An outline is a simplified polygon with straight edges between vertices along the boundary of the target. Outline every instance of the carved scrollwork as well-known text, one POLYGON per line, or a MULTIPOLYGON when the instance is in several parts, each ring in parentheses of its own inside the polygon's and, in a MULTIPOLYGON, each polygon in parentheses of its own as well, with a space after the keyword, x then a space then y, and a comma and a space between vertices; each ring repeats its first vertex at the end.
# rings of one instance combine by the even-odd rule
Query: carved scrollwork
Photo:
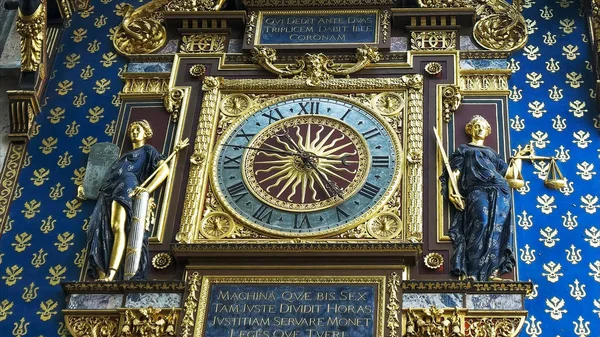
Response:
POLYGON ((400 301, 398 296, 399 292, 398 290, 400 285, 400 278, 397 273, 393 272, 388 279, 388 303, 386 307, 388 319, 386 324, 389 331, 389 337, 398 337, 398 329, 400 326, 400 321, 399 314, 401 311, 401 306, 400 301))
POLYGON ((116 313, 114 316, 102 316, 92 315, 78 316, 65 315, 65 322, 68 329, 72 336, 77 337, 116 337, 118 334, 119 317, 116 313))
POLYGON ((222 34, 195 34, 193 35, 187 35, 182 37, 182 43, 180 47, 180 51, 184 53, 209 53, 222 52, 225 50, 225 46, 226 36, 222 34))
POLYGON ((148 307, 149 308, 131 309, 125 310, 125 316, 121 330, 120 337, 145 337, 150 336, 154 337, 175 336, 176 324, 178 318, 178 314, 173 308, 169 311, 163 309, 148 307))
POLYGON ((46 1, 41 1, 38 7, 32 15, 24 15, 19 8, 16 24, 16 29, 21 38, 20 41, 21 63, 21 71, 26 72, 30 72, 37 71, 42 62, 42 51, 46 28, 46 1))
POLYGON ((381 56, 376 47, 371 47, 365 46, 357 49, 356 58, 356 63, 350 67, 345 67, 340 64, 335 64, 330 58, 323 54, 306 54, 301 58, 297 59, 295 64, 290 64, 282 69, 273 64, 277 59, 276 50, 266 47, 255 47, 252 53, 252 58, 253 62, 259 64, 266 70, 282 77, 288 77, 293 76, 293 78, 306 79, 307 86, 316 86, 320 85, 322 81, 333 78, 333 76, 347 76, 364 68, 369 64, 380 61, 381 56))
POLYGON ((196 272, 188 277, 187 282, 189 286, 188 290, 188 294, 185 300, 184 305, 183 317, 181 323, 181 337, 190 337, 193 333, 193 329, 195 322, 195 317, 194 313, 198 305, 197 302, 197 294, 199 289, 199 285, 201 280, 201 276, 196 272))
POLYGON ((514 4, 510 4, 505 1, 501 0, 490 2, 483 0, 477 0, 477 13, 481 18, 474 26, 473 31, 474 37, 477 42, 486 49, 500 51, 513 51, 521 48, 527 43, 527 32, 525 20, 520 11, 514 4))
POLYGON ((168 0, 154 0, 136 9, 129 4, 123 4, 124 11, 123 20, 120 26, 118 27, 113 40, 114 47, 120 53, 125 55, 138 54, 146 54, 154 52, 161 48, 165 44, 167 37, 165 27, 161 24, 160 10, 167 4, 168 0))
POLYGON ((462 98, 462 95, 458 86, 454 85, 448 85, 443 87, 442 92, 442 110, 444 121, 448 123, 451 119, 451 117, 457 110, 460 106, 462 98))
POLYGON ((465 332, 466 337, 513 337, 517 335, 521 329, 523 322, 523 318, 515 317, 467 317, 465 320, 466 331, 465 332))
POLYGON ((406 327, 404 337, 424 337, 428 336, 449 337, 465 337, 462 327, 463 325, 461 317, 459 317, 458 309, 455 309, 452 315, 444 314, 444 310, 433 307, 424 309, 417 314, 416 312, 409 308, 406 314, 406 327))
POLYGON ((513 51, 521 48, 527 43, 527 28, 525 20, 518 5, 509 3, 503 0, 492 1, 482 0, 419 0, 419 6, 429 8, 448 8, 452 7, 456 8, 475 7, 479 19, 474 26, 473 31, 475 40, 483 47, 489 50, 500 51, 513 51))
POLYGON ((183 89, 177 88, 171 88, 165 95, 163 99, 164 106, 171 116, 172 122, 176 122, 178 118, 181 111, 184 94, 183 89))

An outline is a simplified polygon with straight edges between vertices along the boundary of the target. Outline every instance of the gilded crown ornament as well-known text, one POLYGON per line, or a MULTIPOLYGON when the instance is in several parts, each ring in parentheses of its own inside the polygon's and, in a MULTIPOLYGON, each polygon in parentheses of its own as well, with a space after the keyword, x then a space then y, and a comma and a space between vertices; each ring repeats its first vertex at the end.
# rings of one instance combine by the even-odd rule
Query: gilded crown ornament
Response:
POLYGON ((381 56, 376 47, 370 47, 366 45, 357 49, 356 56, 356 63, 350 67, 346 67, 340 64, 335 64, 330 58, 323 54, 306 54, 301 58, 297 59, 295 64, 289 64, 282 69, 273 64, 277 59, 276 50, 268 47, 255 47, 252 51, 252 58, 253 62, 259 64, 266 70, 282 77, 287 77, 292 76, 295 78, 306 79, 306 84, 310 86, 317 86, 324 80, 330 79, 336 76, 348 76, 353 73, 361 70, 371 63, 379 62, 381 56))

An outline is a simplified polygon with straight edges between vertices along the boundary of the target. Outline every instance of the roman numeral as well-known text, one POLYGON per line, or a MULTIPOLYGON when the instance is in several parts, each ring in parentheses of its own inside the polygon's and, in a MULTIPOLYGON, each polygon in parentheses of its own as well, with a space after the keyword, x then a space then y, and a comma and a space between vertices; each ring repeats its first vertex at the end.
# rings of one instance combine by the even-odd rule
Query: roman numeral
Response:
POLYGON ((279 121, 279 120, 283 119, 283 116, 278 108, 276 108, 274 109, 269 111, 269 114, 263 113, 262 116, 267 117, 269 121, 269 125, 270 124, 273 122, 279 121))
POLYGON ((344 210, 339 207, 336 207, 336 212, 338 221, 341 221, 341 217, 342 215, 345 219, 346 218, 350 215, 344 211, 344 210))
POLYGON ((308 215, 306 214, 298 215, 300 214, 295 214, 294 217, 294 229, 311 228, 310 222, 308 218, 308 215))
POLYGON ((239 130, 241 131, 234 136, 237 137, 242 137, 246 138, 247 141, 250 141, 252 137, 256 135, 256 133, 252 134, 244 133, 246 132, 242 129, 243 130, 239 130))
POLYGON ((385 168, 389 167, 390 157, 388 156, 373 156, 372 159, 372 167, 385 167, 385 168))
POLYGON ((351 112, 351 109, 348 109, 343 115, 341 118, 342 122, 344 120, 347 115, 351 112))
POLYGON ((258 209, 258 210, 253 213, 253 217, 258 220, 263 221, 266 217, 266 223, 270 225, 271 218, 273 211, 274 210, 264 205, 261 205, 258 209))
POLYGON ((233 157, 233 158, 226 155, 225 156, 224 168, 227 169, 239 169, 241 164, 240 161, 242 156, 233 157), (230 165, 227 165, 231 163, 234 163, 230 165))
POLYGON ((305 103, 299 103, 300 107, 303 110, 298 113, 298 115, 305 114, 319 114, 319 108, 320 102, 307 102, 305 103))
POLYGON ((359 194, 364 196, 370 199, 372 199, 377 195, 380 190, 380 188, 368 182, 365 183, 365 184, 358 193, 359 194))
POLYGON ((239 182, 229 187, 227 187, 227 189, 230 195, 234 200, 236 203, 249 193, 248 192, 243 182, 239 182))
POLYGON ((381 134, 377 128, 374 128, 370 130, 363 133, 362 134, 365 138, 367 140, 374 137, 379 135, 381 134))

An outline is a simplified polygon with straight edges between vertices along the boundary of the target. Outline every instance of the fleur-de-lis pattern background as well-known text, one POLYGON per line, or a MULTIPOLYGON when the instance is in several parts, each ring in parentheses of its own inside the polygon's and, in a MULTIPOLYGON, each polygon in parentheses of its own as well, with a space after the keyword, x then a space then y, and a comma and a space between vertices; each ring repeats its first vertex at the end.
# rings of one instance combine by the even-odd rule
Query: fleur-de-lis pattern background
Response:
MULTIPOLYGON (((122 18, 123 0, 92 1, 89 10, 74 13, 69 27, 65 29, 53 67, 40 114, 33 129, 34 136, 28 144, 24 167, 20 174, 17 188, 0 244, 0 336, 70 336, 63 322, 64 295, 59 282, 78 279, 85 260, 86 227, 95 201, 80 202, 75 198, 77 187, 82 183, 90 147, 97 142, 111 142, 120 103, 118 96, 123 84, 118 75, 125 70, 126 60, 117 54, 112 45, 111 37, 122 18)), ((132 6, 137 7, 141 3, 132 1, 132 6)))
POLYGON ((520 335, 533 337, 600 336, 600 185, 596 176, 600 168, 600 117, 595 101, 595 79, 592 68, 592 56, 587 25, 579 0, 531 0, 524 2, 524 14, 528 27, 529 39, 525 48, 511 56, 509 66, 513 73, 509 83, 511 90, 509 105, 512 149, 532 142, 538 155, 558 157, 558 167, 567 179, 567 186, 559 191, 544 188, 543 181, 552 169, 548 161, 532 164, 524 163, 523 174, 527 185, 514 193, 517 239, 518 273, 520 280, 532 280, 535 291, 527 297, 525 305, 530 314, 520 335))
MULTIPOLYGON (((515 223, 517 230, 518 273, 521 280, 531 280, 536 286, 525 302, 530 314, 522 332, 523 337, 600 336, 600 185, 596 176, 600 166, 600 117, 595 102, 594 80, 587 26, 578 0, 524 0, 524 14, 528 23, 529 41, 525 48, 513 54, 508 64, 514 73, 510 81, 510 110, 511 144, 513 148, 532 142, 538 154, 558 157, 559 168, 568 179, 567 187, 557 191, 544 188, 543 181, 551 167, 547 161, 524 165, 525 187, 515 192, 515 223)), ((119 0, 95 0, 88 10, 76 13, 62 38, 48 85, 41 114, 37 118, 9 216, 0 245, 0 331, 15 336, 68 336, 60 311, 64 306, 64 295, 60 287, 60 281, 79 279, 85 259, 85 232, 94 203, 75 200, 77 186, 82 183, 88 154, 93 143, 111 141, 120 104, 117 94, 123 86, 119 76, 125 69, 125 60, 116 53, 110 40, 121 20, 124 4, 119 0)))

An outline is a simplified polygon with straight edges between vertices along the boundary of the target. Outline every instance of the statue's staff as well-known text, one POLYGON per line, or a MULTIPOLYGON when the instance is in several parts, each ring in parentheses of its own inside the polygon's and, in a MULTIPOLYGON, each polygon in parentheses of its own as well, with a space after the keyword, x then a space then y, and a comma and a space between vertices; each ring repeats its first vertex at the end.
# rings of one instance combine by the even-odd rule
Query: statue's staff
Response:
POLYGON ((130 193, 130 197, 136 195, 136 191, 140 188, 144 188, 154 177, 163 165, 167 165, 175 156, 180 150, 188 146, 189 144, 189 138, 186 138, 176 144, 173 151, 161 164, 146 180, 139 185, 137 189, 130 193))
POLYGON ((456 178, 452 170, 446 153, 443 147, 442 142, 435 127, 433 127, 435 137, 437 142, 438 148, 442 156, 444 164, 449 176, 453 194, 449 190, 449 195, 455 199, 462 207, 460 207, 464 209, 464 200, 462 196, 459 192, 458 185, 456 178))
POLYGON ((134 196, 132 202, 132 213, 129 233, 127 238, 127 242, 125 260, 123 266, 123 279, 128 280, 135 276, 140 266, 143 243, 145 232, 148 230, 150 218, 148 214, 152 211, 154 202, 150 197, 149 192, 143 187, 149 184, 163 165, 167 165, 175 156, 177 152, 190 144, 187 138, 175 145, 173 151, 149 177, 129 195, 134 196))

